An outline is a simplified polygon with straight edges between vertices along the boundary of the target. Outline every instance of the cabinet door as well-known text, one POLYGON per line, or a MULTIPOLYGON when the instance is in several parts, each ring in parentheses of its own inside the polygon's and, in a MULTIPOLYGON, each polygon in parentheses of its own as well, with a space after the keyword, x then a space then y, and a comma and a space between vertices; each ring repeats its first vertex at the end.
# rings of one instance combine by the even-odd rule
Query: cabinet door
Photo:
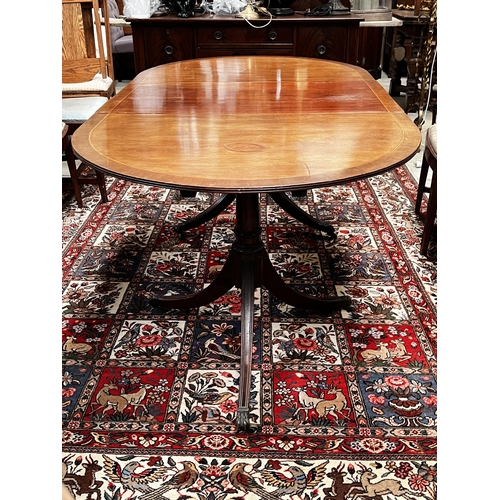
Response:
POLYGON ((145 68, 149 68, 176 61, 194 58, 194 33, 192 28, 188 27, 157 27, 145 29, 143 33, 145 48, 145 68))
POLYGON ((297 35, 296 56, 319 58, 354 64, 357 64, 357 58, 358 44, 356 38, 357 34, 355 29, 348 25, 327 26, 319 25, 314 26, 301 26, 297 27, 297 35))

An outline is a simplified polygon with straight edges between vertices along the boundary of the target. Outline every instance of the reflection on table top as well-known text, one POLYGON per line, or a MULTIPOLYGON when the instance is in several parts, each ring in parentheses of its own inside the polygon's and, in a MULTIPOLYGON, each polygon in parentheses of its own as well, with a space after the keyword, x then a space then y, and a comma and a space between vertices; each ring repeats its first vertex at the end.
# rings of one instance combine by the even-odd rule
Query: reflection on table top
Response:
POLYGON ((201 191, 232 192, 286 191, 292 189, 325 186, 373 175, 406 162, 417 152, 421 139, 420 131, 397 104, 365 70, 348 64, 309 58, 262 56, 236 56, 181 61, 145 70, 78 129, 73 138, 73 146, 78 156, 108 174, 145 183, 201 191))

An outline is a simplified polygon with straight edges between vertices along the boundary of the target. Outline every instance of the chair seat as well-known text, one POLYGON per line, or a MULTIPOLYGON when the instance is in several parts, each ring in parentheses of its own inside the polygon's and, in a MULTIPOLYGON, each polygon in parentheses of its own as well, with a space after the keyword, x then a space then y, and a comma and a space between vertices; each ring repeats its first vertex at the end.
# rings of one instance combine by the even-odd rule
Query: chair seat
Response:
POLYGON ((97 74, 93 79, 85 82, 71 83, 62 83, 62 93, 89 92, 105 92, 109 90, 114 83, 112 78, 108 77, 102 78, 100 74, 97 74))
POLYGON ((426 146, 428 146, 433 156, 437 158, 437 125, 432 125, 428 130, 426 140, 426 146))
POLYGON ((62 98, 62 121, 66 123, 77 123, 84 122, 90 118, 100 107, 109 100, 105 97, 79 97, 75 98, 62 98))
POLYGON ((116 40, 113 45, 113 52, 116 53, 129 53, 134 51, 133 42, 133 36, 131 35, 125 35, 116 40))

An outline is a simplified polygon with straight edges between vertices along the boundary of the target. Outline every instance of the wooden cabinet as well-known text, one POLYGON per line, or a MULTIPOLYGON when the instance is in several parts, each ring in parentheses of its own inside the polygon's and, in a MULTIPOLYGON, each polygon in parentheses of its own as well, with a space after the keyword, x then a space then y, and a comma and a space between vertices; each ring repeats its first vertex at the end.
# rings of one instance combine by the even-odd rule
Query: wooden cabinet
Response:
MULTIPOLYGON (((263 28, 253 28, 245 20, 231 16, 219 16, 206 14, 192 18, 180 18, 175 15, 169 15, 144 19, 128 19, 131 23, 134 40, 135 67, 137 72, 166 63, 188 59, 219 56, 244 55, 278 55, 322 58, 354 64, 359 64, 359 24, 364 18, 352 15, 324 17, 310 17, 297 14, 280 18, 276 16, 269 25, 263 28)), ((252 23, 263 25, 267 21, 259 20, 252 23)))
POLYGON ((380 79, 382 75, 381 54, 384 37, 384 28, 375 26, 375 27, 360 27, 359 56, 359 66, 365 69, 376 79, 380 79))
POLYGON ((141 36, 138 36, 133 25, 135 69, 137 73, 145 69, 176 61, 194 58, 194 31, 192 27, 173 24, 162 28, 146 29, 142 31, 141 36), (142 61, 138 66, 138 60, 142 61))
POLYGON ((272 52, 273 55, 293 55, 293 29, 288 26, 271 26, 261 29, 255 29, 249 26, 235 26, 224 23, 218 26, 200 26, 197 30, 197 38, 196 57, 230 56, 233 55, 260 55, 272 52))
POLYGON ((311 24, 297 26, 296 49, 295 55, 305 57, 314 57, 337 61, 346 62, 353 64, 359 64, 358 57, 359 23, 362 19, 359 19, 358 23, 354 26, 346 23, 330 24, 321 23, 317 25, 311 24))

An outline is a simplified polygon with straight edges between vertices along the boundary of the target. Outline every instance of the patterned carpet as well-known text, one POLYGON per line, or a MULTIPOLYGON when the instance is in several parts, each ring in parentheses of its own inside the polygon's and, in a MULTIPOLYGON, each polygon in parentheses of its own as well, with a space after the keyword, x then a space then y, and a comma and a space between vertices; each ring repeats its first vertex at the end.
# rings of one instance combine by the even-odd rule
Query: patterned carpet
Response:
MULTIPOLYGON (((178 236, 172 226, 199 213, 215 199, 201 192, 194 198, 181 198, 178 192, 107 178, 110 203, 101 206, 95 186, 84 187, 84 208, 79 210, 70 194, 63 191, 62 396, 63 450, 63 479, 78 499, 128 500, 171 499, 222 500, 240 499, 291 500, 436 499, 437 384, 436 375, 436 262, 418 254, 423 225, 413 211, 417 183, 404 167, 393 172, 340 187, 316 189, 297 201, 303 209, 337 228, 337 241, 292 219, 266 196, 261 196, 262 232, 273 264, 289 285, 312 295, 350 295, 354 307, 326 316, 292 308, 261 289, 255 290, 255 318, 250 418, 260 429, 255 433, 238 433, 234 423, 239 381, 239 290, 235 289, 217 301, 195 310, 156 310, 147 301, 156 294, 194 292, 212 281, 220 270, 233 239, 234 204, 210 223, 178 236)), ((430 254, 435 256, 436 242, 431 242, 430 254)))

